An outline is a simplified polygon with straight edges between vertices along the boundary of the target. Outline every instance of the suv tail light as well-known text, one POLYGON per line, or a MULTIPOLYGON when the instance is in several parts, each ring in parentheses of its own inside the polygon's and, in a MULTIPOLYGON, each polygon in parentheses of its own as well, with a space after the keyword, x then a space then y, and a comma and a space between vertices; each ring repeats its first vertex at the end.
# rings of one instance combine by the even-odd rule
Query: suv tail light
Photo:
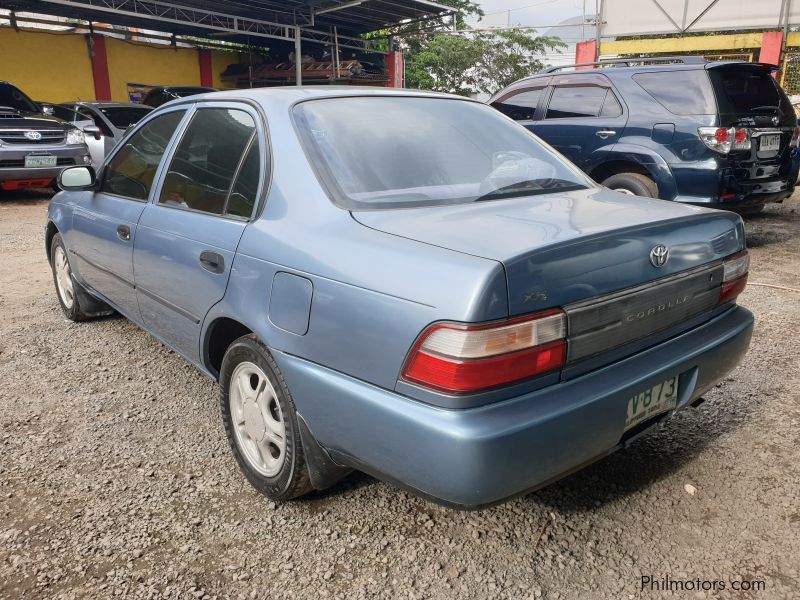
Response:
POLYGON ((720 291, 719 299, 718 303, 721 304, 734 301, 744 290, 747 282, 750 260, 750 258, 746 250, 728 258, 723 263, 724 268, 723 281, 720 291))
POLYGON ((790 143, 790 147, 796 148, 799 144, 800 140, 800 127, 794 126, 792 137, 790 143))
POLYGON ((422 334, 410 352, 402 373, 402 379, 422 386, 452 394, 470 393, 519 381, 560 369, 564 365, 566 354, 566 321, 564 313, 558 309, 518 318, 481 325, 471 325, 459 323, 439 323, 429 326, 422 334))
POLYGON ((749 150, 751 147, 751 139, 749 130, 746 128, 735 128, 699 127, 698 132, 701 139, 707 147, 722 154, 727 154, 733 151, 749 150))

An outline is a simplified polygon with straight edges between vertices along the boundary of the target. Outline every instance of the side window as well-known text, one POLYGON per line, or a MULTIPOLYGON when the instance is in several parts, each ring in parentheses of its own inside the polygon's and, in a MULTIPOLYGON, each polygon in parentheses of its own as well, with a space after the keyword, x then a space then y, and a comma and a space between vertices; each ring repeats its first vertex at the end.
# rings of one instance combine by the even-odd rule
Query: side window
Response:
POLYGON ((202 108, 197 111, 178 145, 164 180, 159 203, 215 214, 223 214, 235 174, 244 153, 256 131, 254 119, 244 110, 216 108, 202 108))
POLYGON ((622 108, 614 93, 609 89, 606 96, 600 116, 607 117, 617 117, 622 115, 622 108))
POLYGON ((696 70, 672 71, 662 71, 646 73, 640 73, 633 75, 633 80, 671 113, 680 115, 713 114, 718 110, 712 87, 705 69, 700 68, 696 70))
POLYGON ((150 121, 137 131, 111 160, 105 170, 101 191, 143 201, 148 198, 154 177, 167 145, 186 111, 180 110, 164 114, 150 121))
POLYGON ((229 215, 247 218, 251 217, 257 194, 261 168, 260 151, 257 137, 254 138, 241 164, 228 200, 225 213, 229 215))
POLYGON ((500 101, 492 104, 493 107, 515 120, 532 120, 541 95, 544 88, 528 89, 515 94, 500 101))
POLYGON ((600 113, 606 94, 606 88, 595 86, 566 86, 555 88, 552 95, 545 117, 547 119, 583 117, 597 117, 600 113))

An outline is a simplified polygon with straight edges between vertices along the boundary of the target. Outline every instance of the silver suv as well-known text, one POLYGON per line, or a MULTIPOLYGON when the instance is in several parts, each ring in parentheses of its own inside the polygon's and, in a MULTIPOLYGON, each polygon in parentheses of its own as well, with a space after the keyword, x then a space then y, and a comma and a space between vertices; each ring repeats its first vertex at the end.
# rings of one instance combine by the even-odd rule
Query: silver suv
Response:
POLYGON ((79 129, 53 116, 44 114, 40 106, 12 84, 0 80, 0 189, 8 190, 24 188, 43 188, 51 186, 61 169, 67 166, 91 164, 91 158, 85 142, 84 131, 91 135, 96 132, 79 129))

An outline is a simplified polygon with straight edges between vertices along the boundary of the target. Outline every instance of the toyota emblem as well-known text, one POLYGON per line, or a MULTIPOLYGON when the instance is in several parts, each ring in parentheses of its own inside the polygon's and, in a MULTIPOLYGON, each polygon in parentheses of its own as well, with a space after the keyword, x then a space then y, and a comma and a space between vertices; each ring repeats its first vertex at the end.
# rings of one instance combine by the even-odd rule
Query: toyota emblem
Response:
POLYGON ((24 135, 28 140, 37 141, 42 139, 42 134, 40 133, 41 132, 29 130, 31 131, 26 131, 24 135))
POLYGON ((777 126, 780 120, 777 116, 773 116, 771 120, 773 125, 773 126, 777 126))
POLYGON ((659 244, 652 248, 650 252, 650 261, 653 266, 659 268, 665 265, 668 259, 669 255, 669 250, 664 244, 659 244))

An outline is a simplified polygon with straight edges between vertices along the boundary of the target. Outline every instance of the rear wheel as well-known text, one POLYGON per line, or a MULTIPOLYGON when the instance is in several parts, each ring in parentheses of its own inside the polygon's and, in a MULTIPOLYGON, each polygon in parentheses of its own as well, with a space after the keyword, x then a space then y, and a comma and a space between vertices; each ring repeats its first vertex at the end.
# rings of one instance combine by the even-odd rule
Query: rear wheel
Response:
POLYGON ((59 302, 66 317, 73 321, 83 321, 99 314, 107 314, 111 312, 109 308, 98 300, 93 299, 88 303, 93 305, 90 311, 84 309, 83 303, 90 297, 88 293, 73 277, 66 249, 60 234, 55 234, 51 242, 51 268, 59 302), (101 306, 101 311, 93 310, 99 306, 101 306))
POLYGON ((609 177, 602 182, 602 185, 617 192, 644 197, 653 198, 658 198, 658 190, 654 181, 647 176, 637 173, 619 173, 609 177))
POLYGON ((287 386, 276 364, 265 346, 252 335, 246 335, 233 342, 225 354, 220 373, 220 405, 225 432, 236 460, 247 479, 257 490, 274 500, 288 500, 302 495, 312 490, 301 441, 297 415, 287 386))

